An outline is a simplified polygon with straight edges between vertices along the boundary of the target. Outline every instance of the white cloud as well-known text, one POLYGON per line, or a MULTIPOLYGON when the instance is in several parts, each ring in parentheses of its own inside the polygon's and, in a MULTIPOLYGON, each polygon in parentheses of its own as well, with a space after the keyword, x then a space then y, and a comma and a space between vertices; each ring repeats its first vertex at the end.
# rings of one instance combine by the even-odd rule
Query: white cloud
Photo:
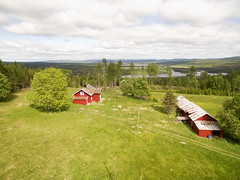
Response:
POLYGON ((19 58, 20 59, 89 59, 106 57, 111 58, 149 58, 208 57, 231 56, 240 54, 239 44, 240 38, 240 0, 148 0, 84 0, 80 1, 74 0, 43 0, 39 1, 25 0, 0 0, 0 26, 5 30, 11 33, 19 34, 20 41, 5 38, 0 42, 2 46, 0 50, 3 59, 19 58), (72 39, 78 39, 80 36, 89 40, 87 44, 81 39, 77 42, 66 41, 67 38, 72 39), (43 43, 42 37, 55 37, 55 39, 43 43), (31 46, 25 42, 29 40, 23 35, 27 35, 31 40, 31 46), (34 38, 39 39, 41 41, 34 40, 34 38))
POLYGON ((26 41, 20 40, 0 40, 0 43, 4 44, 6 47, 15 48, 24 48, 32 45, 32 44, 26 41))
POLYGON ((160 8, 159 15, 163 17, 166 21, 175 22, 182 22, 194 25, 207 25, 215 23, 222 23, 230 19, 240 18, 240 13, 239 9, 240 5, 240 1, 238 0, 183 0, 179 1, 177 0, 169 0, 167 1, 163 1, 160 8))

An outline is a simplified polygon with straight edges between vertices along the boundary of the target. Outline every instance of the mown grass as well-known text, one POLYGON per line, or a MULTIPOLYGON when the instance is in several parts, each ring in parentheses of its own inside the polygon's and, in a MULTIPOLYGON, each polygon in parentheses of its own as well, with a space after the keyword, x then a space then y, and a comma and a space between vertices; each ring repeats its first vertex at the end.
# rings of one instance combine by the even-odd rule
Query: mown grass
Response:
MULTIPOLYGON (((233 142, 225 142, 220 139, 213 139, 199 138, 193 131, 183 124, 175 122, 175 117, 163 113, 162 105, 149 100, 141 100, 122 96, 119 90, 105 90, 102 96, 106 101, 88 106, 84 106, 71 104, 70 110, 59 113, 44 113, 30 107, 27 98, 29 90, 25 90, 15 94, 9 101, 0 103, 0 179, 110 179, 109 173, 113 178, 114 162, 114 156, 116 159, 117 179, 201 179, 205 178, 212 179, 238 179, 240 176, 240 159, 235 158, 199 146, 184 138, 189 138, 197 142, 238 155, 240 154, 240 145, 233 142), (138 110, 140 110, 140 128, 138 133, 137 128, 138 110), (176 138, 174 135, 180 135, 176 138)), ((187 98, 204 108, 210 113, 215 116, 221 105, 228 97, 206 96, 186 95, 187 98)), ((152 96, 162 100, 164 93, 152 93, 152 96)), ((71 96, 77 89, 69 89, 69 101, 71 101, 71 96)))

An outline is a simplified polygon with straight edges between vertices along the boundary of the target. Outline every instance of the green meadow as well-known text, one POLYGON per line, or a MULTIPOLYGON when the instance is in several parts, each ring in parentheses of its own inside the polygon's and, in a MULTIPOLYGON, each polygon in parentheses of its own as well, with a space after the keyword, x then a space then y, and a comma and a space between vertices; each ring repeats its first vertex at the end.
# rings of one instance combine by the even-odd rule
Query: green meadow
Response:
MULTIPOLYGON (((141 100, 121 95, 121 91, 117 90, 104 90, 102 96, 106 100, 86 106, 71 104, 69 111, 54 113, 41 112, 31 107, 27 98, 29 90, 19 91, 0 104, 0 179, 114 179, 114 160, 116 156, 116 179, 240 179, 240 144, 228 139, 223 140, 219 138, 208 139, 199 137, 183 123, 177 123, 176 116, 165 114, 161 103, 157 103, 150 100, 141 100), (139 127, 137 126, 138 120, 139 111, 139 127)), ((193 95, 185 95, 189 100, 195 102, 215 117, 222 104, 228 97, 193 95)), ((157 98, 160 102, 165 93, 157 92, 152 92, 151 98, 157 98)), ((70 102, 72 95, 77 89, 68 89, 70 102)))

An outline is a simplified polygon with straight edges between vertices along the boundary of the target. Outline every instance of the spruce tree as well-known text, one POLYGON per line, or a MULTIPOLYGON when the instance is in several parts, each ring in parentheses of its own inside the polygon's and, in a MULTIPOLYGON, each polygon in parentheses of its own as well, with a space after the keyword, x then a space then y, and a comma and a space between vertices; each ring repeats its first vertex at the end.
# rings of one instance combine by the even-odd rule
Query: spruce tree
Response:
POLYGON ((168 91, 167 91, 164 97, 163 101, 163 105, 167 113, 169 114, 175 110, 176 108, 176 103, 177 101, 175 95, 174 97, 174 93, 170 90, 168 91))
POLYGON ((10 94, 11 90, 10 84, 6 76, 0 72, 0 99, 5 98, 10 94))

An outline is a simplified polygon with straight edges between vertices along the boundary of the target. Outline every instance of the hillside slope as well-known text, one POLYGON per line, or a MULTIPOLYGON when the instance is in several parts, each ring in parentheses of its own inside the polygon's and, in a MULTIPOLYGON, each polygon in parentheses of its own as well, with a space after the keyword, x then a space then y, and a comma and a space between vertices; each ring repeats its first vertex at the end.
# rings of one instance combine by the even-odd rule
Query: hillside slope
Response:
MULTIPOLYGON (((201 179, 205 178, 216 179, 238 179, 240 175, 240 145, 231 141, 225 142, 219 138, 211 140, 199 137, 190 129, 182 123, 176 123, 174 117, 170 117, 164 113, 161 105, 148 100, 140 100, 122 96, 118 90, 105 90, 102 96, 106 100, 101 103, 96 103, 89 106, 82 106, 72 104, 69 111, 58 113, 43 113, 30 107, 27 98, 29 89, 15 94, 6 102, 0 102, 0 179, 48 179, 52 178, 59 179, 110 179, 114 174, 114 157, 116 157, 116 170, 118 179, 201 179), (139 133, 137 129, 138 109, 140 122, 139 133)), ((221 105, 228 97, 186 95, 187 98, 204 108, 214 116, 221 105)), ((153 93, 152 96, 161 99, 164 94, 160 93, 153 93)), ((71 95, 78 89, 69 89, 69 101, 71 101, 71 95)))

